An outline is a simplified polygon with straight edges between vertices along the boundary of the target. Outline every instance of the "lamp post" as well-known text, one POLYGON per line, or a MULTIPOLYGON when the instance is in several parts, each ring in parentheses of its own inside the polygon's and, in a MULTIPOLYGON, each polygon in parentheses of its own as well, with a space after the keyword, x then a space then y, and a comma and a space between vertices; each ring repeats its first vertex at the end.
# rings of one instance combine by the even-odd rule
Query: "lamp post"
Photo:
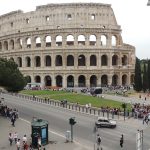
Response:
POLYGON ((150 6, 150 0, 148 0, 147 6, 150 6))
POLYGON ((127 105, 128 104, 124 103, 123 102, 122 107, 124 110, 124 122, 125 120, 125 116, 127 105))

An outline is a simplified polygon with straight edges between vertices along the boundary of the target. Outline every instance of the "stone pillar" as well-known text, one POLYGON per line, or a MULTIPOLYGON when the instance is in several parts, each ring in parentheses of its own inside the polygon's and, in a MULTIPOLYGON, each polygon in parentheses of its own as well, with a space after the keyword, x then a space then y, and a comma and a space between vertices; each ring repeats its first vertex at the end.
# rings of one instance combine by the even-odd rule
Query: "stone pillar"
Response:
POLYGON ((45 49, 46 45, 45 38, 44 36, 41 36, 41 48, 44 49, 45 49))
POLYGON ((111 85, 112 83, 112 74, 109 74, 108 77, 108 85, 111 85))
POLYGON ((97 86, 100 87, 101 87, 101 75, 96 76, 98 77, 97 80, 97 86))
POLYGON ((56 86, 56 79, 54 73, 52 76, 52 86, 56 86))
POLYGON ((111 34, 106 35, 108 36, 107 41, 107 47, 111 48, 112 46, 112 39, 111 34))
POLYGON ((66 88, 67 86, 66 75, 64 73, 63 78, 63 88, 66 88))
POLYGON ((75 74, 74 79, 74 87, 78 87, 78 75, 75 74))
POLYGON ((36 46, 35 37, 33 37, 35 36, 31 37, 31 47, 33 50, 36 46))
POLYGON ((22 41, 22 49, 25 49, 23 50, 27 49, 27 43, 26 38, 23 38, 22 41))
POLYGON ((45 85, 44 79, 44 75, 42 73, 41 77, 41 81, 42 89, 44 89, 45 85))
POLYGON ((89 89, 90 85, 90 75, 84 77, 86 77, 86 87, 88 87, 89 89))
POLYGON ((122 85, 122 72, 120 72, 119 75, 119 85, 122 85))

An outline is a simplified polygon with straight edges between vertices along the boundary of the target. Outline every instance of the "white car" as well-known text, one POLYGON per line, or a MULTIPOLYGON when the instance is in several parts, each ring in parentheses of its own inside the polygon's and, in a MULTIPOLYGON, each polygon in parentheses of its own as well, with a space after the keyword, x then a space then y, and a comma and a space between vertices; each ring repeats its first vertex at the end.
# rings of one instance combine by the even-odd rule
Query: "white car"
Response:
POLYGON ((115 120, 113 120, 103 117, 98 117, 97 121, 95 123, 96 127, 99 128, 104 127, 111 128, 115 128, 117 124, 115 120))

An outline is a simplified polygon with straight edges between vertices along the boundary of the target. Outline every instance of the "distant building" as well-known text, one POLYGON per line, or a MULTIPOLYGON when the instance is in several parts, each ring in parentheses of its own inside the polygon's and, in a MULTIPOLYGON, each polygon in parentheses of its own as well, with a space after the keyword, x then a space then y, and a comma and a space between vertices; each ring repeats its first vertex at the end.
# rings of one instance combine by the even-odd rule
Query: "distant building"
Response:
POLYGON ((123 43, 121 32, 122 32, 121 28, 117 23, 113 10, 109 4, 93 3, 69 3, 67 4, 50 4, 41 6, 37 6, 35 11, 24 13, 20 10, 8 13, 0 16, 0 57, 13 59, 18 64, 19 68, 24 75, 29 77, 29 82, 33 82, 40 83, 45 86, 72 87, 92 87, 110 85, 129 85, 133 83, 135 62, 135 47, 128 44, 123 43))

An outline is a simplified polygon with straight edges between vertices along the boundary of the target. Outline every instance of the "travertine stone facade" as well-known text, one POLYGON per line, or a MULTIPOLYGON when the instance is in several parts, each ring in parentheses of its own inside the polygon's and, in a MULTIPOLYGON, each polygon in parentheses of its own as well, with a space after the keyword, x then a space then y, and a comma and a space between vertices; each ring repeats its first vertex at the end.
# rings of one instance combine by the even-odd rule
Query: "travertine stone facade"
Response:
POLYGON ((135 48, 128 44, 123 43, 121 35, 121 27, 118 25, 113 11, 111 5, 98 3, 70 3, 66 4, 53 4, 38 6, 35 11, 24 13, 20 10, 16 11, 0 16, 0 56, 13 59, 18 64, 19 68, 25 76, 29 76, 30 82, 39 82, 47 86, 72 87, 89 87, 107 85, 129 85, 133 83, 135 62, 135 48))

